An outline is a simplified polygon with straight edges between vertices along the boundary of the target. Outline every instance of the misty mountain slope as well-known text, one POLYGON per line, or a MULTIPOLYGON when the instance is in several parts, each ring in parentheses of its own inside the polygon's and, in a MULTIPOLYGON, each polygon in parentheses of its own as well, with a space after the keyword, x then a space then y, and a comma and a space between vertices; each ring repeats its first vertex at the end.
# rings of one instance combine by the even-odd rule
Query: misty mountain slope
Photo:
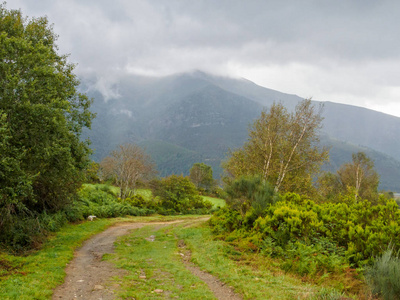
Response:
MULTIPOLYGON (((328 135, 341 140, 347 141, 353 144, 368 147, 379 151, 391 156, 400 162, 400 118, 364 108, 348 105, 330 102, 314 101, 316 103, 321 103, 324 105, 323 114, 324 119, 322 131, 328 135)), ((298 96, 287 94, 261 87, 248 80, 214 76, 199 72, 193 72, 192 77, 198 76, 202 79, 214 84, 228 91, 255 101, 266 107, 268 107, 275 102, 281 102, 290 110, 294 109, 297 103, 304 99, 298 96)))
POLYGON ((167 176, 171 174, 181 174, 188 175, 189 171, 193 164, 199 162, 204 161, 202 154, 164 141, 156 140, 149 140, 145 141, 139 142, 139 145, 144 148, 146 152, 150 155, 157 166, 158 175, 162 177, 167 176))
POLYGON ((328 102, 324 102, 324 123, 323 131, 337 139, 349 142, 353 144, 364 146, 384 153, 391 156, 400 162, 400 118, 392 116, 386 114, 363 108, 347 105, 328 102))
POLYGON ((220 153, 228 151, 228 149, 242 144, 248 133, 247 129, 250 121, 258 116, 262 108, 259 104, 242 97, 227 92, 215 86, 210 85, 188 96, 168 107, 162 116, 153 122, 152 127, 158 127, 158 133, 155 137, 162 140, 167 140, 181 146, 208 154, 212 158, 216 157, 221 158, 220 153))
MULTIPOLYGON (((187 73, 155 78, 136 76, 123 77, 112 86, 111 97, 107 97, 92 87, 87 89, 89 96, 94 98, 92 109, 98 116, 93 122, 92 130, 85 132, 83 137, 90 137, 95 151, 93 157, 98 162, 120 143, 141 143, 147 146, 148 152, 152 154, 163 176, 173 173, 187 175, 192 163, 201 161, 211 165, 217 178, 221 173, 220 163, 230 149, 240 148, 247 139, 249 125, 260 115, 261 111, 277 101, 292 109, 302 98, 293 95, 289 95, 258 86, 247 80, 213 76, 200 72, 187 73)), ((382 175, 382 186, 388 189, 400 190, 400 169, 398 163, 393 157, 400 159, 399 139, 400 118, 393 117, 373 111, 352 106, 326 102, 323 113, 324 119, 322 133, 328 137, 323 143, 332 145, 330 169, 334 170, 343 162, 351 161, 351 152, 373 150, 370 155, 376 162, 377 169, 386 173, 382 175)))

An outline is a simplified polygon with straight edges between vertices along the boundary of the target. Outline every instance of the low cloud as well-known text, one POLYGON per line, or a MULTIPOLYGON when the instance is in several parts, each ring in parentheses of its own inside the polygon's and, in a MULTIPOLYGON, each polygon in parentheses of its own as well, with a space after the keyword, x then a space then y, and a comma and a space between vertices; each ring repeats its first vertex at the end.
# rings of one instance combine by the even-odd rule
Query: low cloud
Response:
POLYGON ((398 14, 400 2, 392 1, 344 1, 340 2, 314 1, 234 1, 230 0, 216 1, 172 1, 118 0, 113 2, 89 0, 54 1, 16 0, 8 4, 8 8, 21 8, 24 14, 30 16, 47 15, 59 37, 60 53, 71 53, 70 61, 78 63, 76 71, 80 77, 94 76, 99 79, 98 90, 108 99, 119 95, 107 81, 112 81, 123 73, 136 73, 150 75, 163 75, 197 69, 217 74, 245 77, 267 87, 306 97, 311 95, 321 100, 337 101, 369 107, 399 102, 400 97, 398 86, 400 58, 399 22, 398 14))

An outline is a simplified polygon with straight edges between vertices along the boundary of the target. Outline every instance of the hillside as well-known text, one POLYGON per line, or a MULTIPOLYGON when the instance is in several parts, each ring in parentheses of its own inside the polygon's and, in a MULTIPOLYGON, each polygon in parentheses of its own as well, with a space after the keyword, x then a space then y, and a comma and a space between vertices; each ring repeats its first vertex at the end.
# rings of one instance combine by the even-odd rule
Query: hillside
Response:
MULTIPOLYGON (((258 117, 261 111, 275 102, 281 102, 291 110, 302 98, 261 87, 247 80, 212 76, 198 71, 192 73, 172 75, 165 77, 150 77, 130 76, 122 78, 107 92, 86 81, 82 88, 95 100, 92 109, 97 115, 90 132, 85 132, 85 137, 90 137, 95 152, 93 158, 98 161, 107 155, 118 144, 132 142, 144 144, 156 163, 162 176, 174 173, 188 174, 192 163, 202 161, 212 166, 217 179, 221 173, 220 163, 229 150, 242 146, 247 138, 249 124, 258 117)), ((329 102, 324 102, 323 144, 331 146, 331 161, 327 168, 333 171, 343 162, 350 161, 352 152, 365 151, 375 161, 376 167, 381 176, 381 188, 400 191, 400 150, 400 139, 396 139, 400 134, 400 119, 385 114, 362 108, 329 102)))

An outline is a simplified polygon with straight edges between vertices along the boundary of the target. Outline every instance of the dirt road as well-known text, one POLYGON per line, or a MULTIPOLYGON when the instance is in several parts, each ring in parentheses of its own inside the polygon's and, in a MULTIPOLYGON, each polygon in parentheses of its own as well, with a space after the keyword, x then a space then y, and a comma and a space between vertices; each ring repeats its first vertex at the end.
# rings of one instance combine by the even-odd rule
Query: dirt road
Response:
MULTIPOLYGON (((118 237, 128 234, 132 230, 140 228, 144 226, 153 225, 158 227, 170 225, 182 221, 174 221, 172 222, 144 223, 122 223, 109 228, 103 232, 86 241, 75 253, 75 257, 67 267, 66 270, 67 275, 64 284, 55 289, 52 299, 65 299, 69 300, 74 299, 101 299, 106 300, 111 299, 115 299, 115 291, 120 287, 115 279, 117 277, 121 278, 128 273, 127 271, 115 268, 112 263, 102 260, 103 255, 107 253, 112 253, 114 248, 114 243, 118 237)), ((215 277, 202 271, 193 264, 185 262, 186 267, 194 274, 206 283, 217 298, 222 300, 229 299, 241 299, 239 296, 235 295, 231 289, 225 286, 215 277)))

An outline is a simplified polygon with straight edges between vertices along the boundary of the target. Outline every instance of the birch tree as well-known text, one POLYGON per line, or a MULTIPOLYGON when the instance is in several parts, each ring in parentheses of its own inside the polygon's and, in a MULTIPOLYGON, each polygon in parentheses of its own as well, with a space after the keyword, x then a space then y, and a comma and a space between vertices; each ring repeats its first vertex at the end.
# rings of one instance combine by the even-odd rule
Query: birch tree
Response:
POLYGON ((359 198, 363 199, 367 199, 374 202, 378 197, 379 174, 375 171, 373 162, 364 152, 352 153, 352 162, 342 165, 337 172, 340 183, 343 191, 352 190, 354 194, 355 202, 359 198))
POLYGON ((261 175, 264 180, 270 182, 274 187, 275 192, 286 191, 307 192, 311 188, 312 180, 322 163, 328 159, 328 150, 319 148, 319 131, 323 119, 321 115, 322 111, 322 106, 317 107, 313 105, 310 99, 305 99, 296 106, 295 110, 292 114, 281 104, 273 104, 268 111, 263 111, 258 119, 250 127, 248 140, 242 148, 232 152, 230 157, 223 165, 228 175, 236 178, 242 175, 261 175))
POLYGON ((130 144, 124 144, 126 145, 121 145, 115 150, 110 153, 111 154, 102 160, 101 165, 101 171, 104 178, 112 178, 120 189, 120 197, 123 199, 128 196, 129 190, 134 191, 139 180, 147 179, 156 173, 154 166, 149 155, 145 153, 143 149, 136 145, 130 144))

